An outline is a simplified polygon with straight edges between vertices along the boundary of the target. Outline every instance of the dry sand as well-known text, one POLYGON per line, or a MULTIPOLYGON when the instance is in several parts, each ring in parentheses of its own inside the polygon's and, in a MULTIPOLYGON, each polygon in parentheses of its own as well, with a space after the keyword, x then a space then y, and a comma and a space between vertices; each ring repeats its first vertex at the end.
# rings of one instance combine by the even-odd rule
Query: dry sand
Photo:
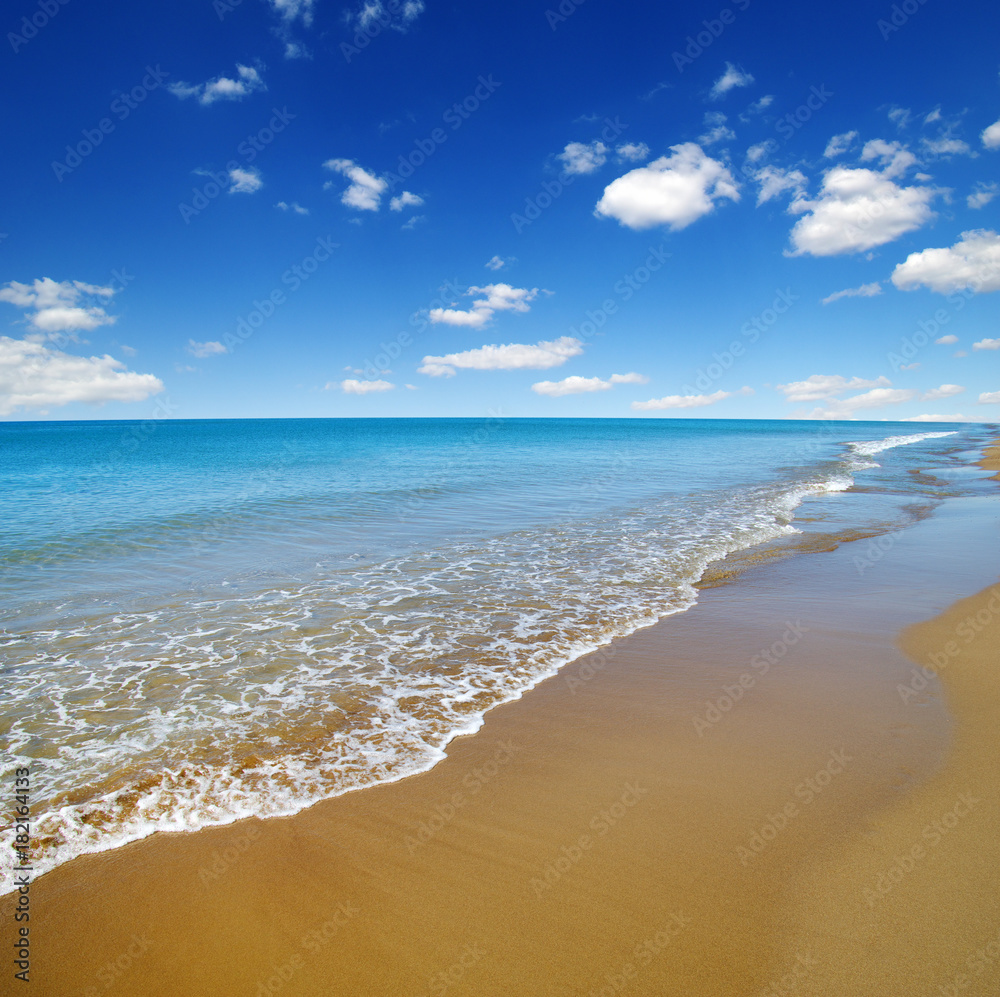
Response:
MULTIPOLYGON (((1000 586, 961 602, 931 622, 912 627, 988 581, 997 505, 922 521, 876 563, 858 567, 863 542, 763 565, 731 584, 703 591, 698 606, 572 664, 520 700, 492 711, 480 733, 451 743, 447 758, 427 774, 326 801, 292 818, 245 822, 190 834, 164 834, 62 866, 32 885, 32 993, 40 996, 151 995, 559 995, 936 994, 968 966, 964 994, 1000 993, 999 960, 977 972, 968 960, 998 934, 997 620, 1000 586), (953 727, 932 674, 911 698, 901 694, 915 667, 894 644, 904 625, 903 649, 919 663, 959 642, 941 673, 953 727), (979 611, 993 614, 969 642, 957 633, 962 620, 979 611), (894 882, 893 863, 918 844, 926 853, 894 882), (956 822, 932 845, 924 828, 956 822), (879 893, 880 874, 893 882, 879 893)), ((10 949, 12 897, 5 897, 0 913, 5 951, 10 949)), ((0 990, 21 993, 6 970, 0 990)))

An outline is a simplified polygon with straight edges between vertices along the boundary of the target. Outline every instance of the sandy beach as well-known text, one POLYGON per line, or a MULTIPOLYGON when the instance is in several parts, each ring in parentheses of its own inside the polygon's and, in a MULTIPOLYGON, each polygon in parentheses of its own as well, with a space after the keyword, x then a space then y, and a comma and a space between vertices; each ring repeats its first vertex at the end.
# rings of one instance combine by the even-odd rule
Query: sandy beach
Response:
MULTIPOLYGON (((576 661, 520 699, 491 711, 479 733, 452 741, 446 759, 426 774, 325 801, 295 816, 151 838, 64 865, 32 885, 32 988, 39 995, 164 995, 700 994, 995 993, 1000 985, 996 745, 1000 682, 995 670, 1000 597, 995 570, 997 500, 984 497, 946 502, 939 513, 871 548, 864 539, 761 564, 701 593, 698 606, 576 661)), ((3 898, 3 941, 10 946, 12 897, 3 898)))

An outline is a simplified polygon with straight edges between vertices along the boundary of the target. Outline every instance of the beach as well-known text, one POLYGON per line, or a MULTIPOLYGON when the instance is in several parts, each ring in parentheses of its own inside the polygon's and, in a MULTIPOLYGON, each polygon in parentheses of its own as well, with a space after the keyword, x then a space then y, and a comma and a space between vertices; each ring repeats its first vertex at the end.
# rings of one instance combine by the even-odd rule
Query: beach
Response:
MULTIPOLYGON (((159 834, 60 866, 32 884, 32 984, 38 994, 386 994, 834 994, 995 993, 1000 979, 993 951, 1000 925, 996 886, 998 793, 993 732, 1000 700, 995 664, 1000 601, 995 572, 999 508, 990 483, 978 494, 945 500, 935 513, 876 542, 857 540, 749 566, 730 583, 702 589, 696 606, 577 659, 518 699, 490 710, 480 731, 450 742, 445 758, 425 773, 325 800, 291 817, 243 821, 183 834, 159 834)), ((2 898, 5 947, 10 945, 12 896, 2 898)), ((982 467, 1000 470, 995 451, 982 467)))

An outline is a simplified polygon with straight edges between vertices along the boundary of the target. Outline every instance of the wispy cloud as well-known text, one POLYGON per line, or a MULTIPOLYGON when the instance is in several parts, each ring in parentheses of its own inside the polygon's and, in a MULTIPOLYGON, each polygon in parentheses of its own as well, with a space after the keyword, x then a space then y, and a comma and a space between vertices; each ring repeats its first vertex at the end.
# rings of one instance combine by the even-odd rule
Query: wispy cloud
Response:
POLYGON ((263 91, 267 89, 257 69, 237 63, 237 73, 235 78, 220 76, 201 84, 191 84, 179 82, 168 85, 168 90, 179 98, 196 97, 199 103, 206 106, 221 101, 237 101, 256 91, 263 91))

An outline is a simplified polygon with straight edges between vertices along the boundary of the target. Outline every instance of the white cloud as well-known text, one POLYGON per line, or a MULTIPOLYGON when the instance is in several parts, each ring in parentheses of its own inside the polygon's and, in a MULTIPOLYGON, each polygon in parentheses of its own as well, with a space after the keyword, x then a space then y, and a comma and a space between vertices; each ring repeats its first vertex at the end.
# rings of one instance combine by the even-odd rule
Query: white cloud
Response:
POLYGON ((355 13, 346 15, 348 22, 355 30, 365 32, 377 24, 389 27, 404 34, 416 19, 426 9, 423 0, 405 0, 401 3, 384 3, 380 0, 366 0, 355 13))
POLYGON ((238 166, 230 169, 228 174, 231 184, 228 193, 253 193, 260 189, 263 185, 260 171, 254 167, 243 168, 238 166))
POLYGON ((489 269, 493 271, 498 271, 509 265, 513 262, 515 262, 515 257, 503 258, 498 255, 495 255, 484 265, 489 269))
POLYGON ((848 151, 858 137, 858 131, 850 131, 833 136, 829 141, 823 155, 827 158, 836 158, 848 151))
POLYGON ((807 182, 805 175, 798 170, 787 171, 768 165, 759 170, 752 179, 760 185, 757 201, 757 206, 774 198, 787 191, 793 192, 793 196, 799 197, 803 195, 807 182))
POLYGON ((980 421, 973 417, 969 417, 962 414, 923 414, 917 416, 909 417, 899 420, 905 422, 937 423, 958 422, 976 422, 980 421))
POLYGON ((872 150, 870 142, 866 147, 872 157, 878 155, 889 164, 885 174, 864 168, 833 167, 825 174, 820 194, 816 199, 796 198, 788 209, 791 214, 804 214, 792 227, 791 238, 794 249, 789 255, 827 256, 867 250, 882 245, 922 226, 935 217, 929 203, 938 192, 930 187, 900 187, 886 175, 906 159, 898 150, 872 150))
POLYGON ((303 207, 296 202, 287 203, 283 201, 278 201, 275 206, 283 211, 287 211, 291 210, 296 213, 302 215, 309 215, 309 209, 303 207))
POLYGON ((515 311, 523 313, 530 310, 529 303, 537 297, 538 288, 515 288, 505 282, 480 287, 474 286, 469 288, 465 295, 471 296, 478 294, 487 296, 473 301, 469 310, 450 308, 436 308, 431 310, 429 315, 432 322, 475 328, 481 328, 489 322, 496 311, 515 311))
POLYGON ((698 408, 712 405, 736 395, 748 395, 753 394, 753 390, 745 386, 737 392, 717 391, 711 394, 683 395, 675 395, 644 401, 635 401, 631 402, 631 409, 640 411, 698 408))
POLYGON ((237 78, 231 78, 220 76, 201 84, 190 84, 179 82, 168 85, 168 90, 176 96, 182 99, 192 96, 197 97, 199 103, 206 106, 221 100, 240 100, 254 91, 263 91, 267 88, 257 69, 237 63, 237 78))
POLYGON ((874 139, 867 142, 862 149, 861 160, 867 162, 876 158, 883 167, 882 176, 888 178, 895 178, 905 173, 909 168, 917 163, 917 158, 906 146, 896 141, 890 142, 880 139, 874 139))
POLYGON ((636 143, 630 142, 618 146, 616 150, 619 160, 633 162, 645 159, 649 156, 650 151, 649 147, 646 143, 640 142, 636 143))
POLYGON ((899 107, 893 107, 888 112, 888 117, 896 124, 898 129, 902 130, 909 124, 912 114, 911 110, 899 107))
POLYGON ((935 344, 946 345, 950 345, 958 342, 958 337, 952 334, 948 334, 935 340, 935 344))
POLYGON ((409 231, 415 228, 417 224, 418 224, 426 219, 426 215, 414 215, 405 223, 401 226, 401 230, 409 231))
POLYGON ((977 210, 982 208, 995 198, 1000 190, 996 182, 987 182, 979 181, 976 185, 972 193, 967 196, 967 206, 971 209, 977 210))
POLYGON ((992 392, 984 392, 979 395, 978 402, 982 404, 993 404, 1000 403, 1000 391, 996 391, 992 392))
POLYGON ((330 382, 324 387, 329 390, 341 389, 344 393, 361 395, 388 391, 394 389, 396 385, 384 380, 368 380, 346 379, 340 382, 330 382))
POLYGON ((985 148, 992 149, 996 149, 1000 148, 1000 119, 988 127, 981 132, 981 141, 985 148))
POLYGON ((953 384, 943 384, 937 388, 924 392, 921 396, 921 400, 925 401, 942 399, 955 396, 962 393, 966 390, 965 387, 953 384))
POLYGON ((120 349, 127 356, 132 357, 137 356, 138 350, 133 347, 129 345, 121 344, 120 349))
POLYGON ((453 376, 456 369, 493 370, 546 369, 562 365, 566 360, 583 353, 581 340, 564 336, 552 341, 544 341, 534 344, 485 345, 477 349, 440 356, 425 356, 418 372, 432 376, 453 376))
POLYGON ((391 199, 389 204, 390 210, 400 212, 409 206, 418 207, 425 203, 423 198, 408 191, 403 191, 401 194, 391 199))
POLYGON ((910 254, 904 262, 896 266, 892 275, 893 285, 902 290, 911 290, 923 285, 938 293, 947 294, 967 288, 986 293, 1000 290, 1000 235, 993 231, 980 229, 963 232, 961 241, 949 248, 932 248, 910 254))
POLYGON ((710 92, 710 98, 719 99, 734 88, 748 86, 754 82, 753 76, 727 61, 724 73, 714 84, 710 92))
POLYGON ((596 215, 618 219, 619 223, 634 229, 641 229, 664 224, 675 230, 683 229, 715 208, 717 199, 739 200, 738 186, 727 168, 720 162, 706 155, 699 145, 691 142, 671 147, 671 153, 620 177, 607 186, 595 209, 596 215))
POLYGON ((871 297, 879 295, 883 292, 879 282, 873 282, 854 288, 846 289, 833 293, 820 301, 824 305, 828 304, 846 297, 871 297))
POLYGON ((765 157, 772 147, 772 140, 765 140, 749 147, 746 153, 747 160, 752 163, 756 163, 765 157))
POLYGON ((41 342, 0 337, 0 415, 8 415, 17 410, 43 410, 76 402, 99 405, 111 401, 141 401, 163 390, 163 383, 156 376, 129 371, 122 362, 108 355, 87 357, 72 356, 41 342))
POLYGON ((966 142, 946 135, 942 135, 936 139, 922 139, 922 144, 930 154, 940 156, 965 155, 972 155, 972 150, 966 142))
POLYGON ((880 388, 890 386, 891 382, 884 375, 872 380, 855 377, 848 379, 838 375, 813 375, 804 380, 776 386, 777 390, 785 395, 788 402, 805 402, 826 399, 850 390, 865 388, 880 388))
POLYGON ((594 172, 602 166, 606 161, 609 149, 601 141, 595 141, 588 144, 573 142, 567 144, 562 153, 558 154, 557 158, 562 161, 564 173, 570 175, 588 174, 594 172))
POLYGON ((199 358, 205 358, 216 355, 225 354, 229 352, 227 348, 221 342, 215 341, 198 342, 190 338, 186 350, 192 355, 199 358))
POLYGON ((973 350, 996 350, 1000 349, 1000 339, 992 338, 985 338, 979 341, 978 341, 973 344, 973 350))
POLYGON ((52 334, 92 330, 116 322, 116 317, 108 315, 104 306, 115 292, 111 287, 92 285, 79 281, 56 282, 50 278, 40 278, 29 284, 11 281, 0 287, 0 300, 25 310, 25 317, 31 326, 43 333, 52 334))
POLYGON ((388 186, 388 182, 348 159, 335 158, 327 161, 322 165, 327 169, 340 173, 349 179, 351 183, 341 196, 341 202, 347 206, 358 210, 379 211, 382 196, 388 186))
POLYGON ((828 399, 825 408, 816 408, 811 414, 811 418, 831 419, 852 418, 855 412, 862 410, 877 409, 889 405, 899 404, 914 399, 918 395, 917 391, 910 389, 876 388, 861 394, 842 399, 834 398, 828 399))
POLYGON ((923 122, 925 125, 931 123, 941 120, 942 116, 940 108, 936 108, 926 115, 923 122))
POLYGON ((572 394, 585 393, 609 390, 616 384, 648 384, 649 378, 634 372, 626 374, 613 374, 607 380, 596 377, 587 378, 577 375, 572 375, 560 381, 543 381, 535 383, 531 387, 536 393, 552 397, 559 397, 572 394))
POLYGON ((313 13, 312 9, 316 0, 269 0, 274 11, 287 21, 292 21, 300 17, 307 27, 311 22, 313 13))
POLYGON ((744 115, 740 115, 742 121, 748 121, 747 115, 753 115, 761 113, 774 102, 774 95, 766 95, 749 105, 744 115))
POLYGON ((704 146, 710 145, 720 141, 732 140, 736 138, 735 134, 726 124, 727 119, 726 115, 720 112, 707 112, 704 118, 705 127, 710 130, 698 138, 698 142, 704 146))

